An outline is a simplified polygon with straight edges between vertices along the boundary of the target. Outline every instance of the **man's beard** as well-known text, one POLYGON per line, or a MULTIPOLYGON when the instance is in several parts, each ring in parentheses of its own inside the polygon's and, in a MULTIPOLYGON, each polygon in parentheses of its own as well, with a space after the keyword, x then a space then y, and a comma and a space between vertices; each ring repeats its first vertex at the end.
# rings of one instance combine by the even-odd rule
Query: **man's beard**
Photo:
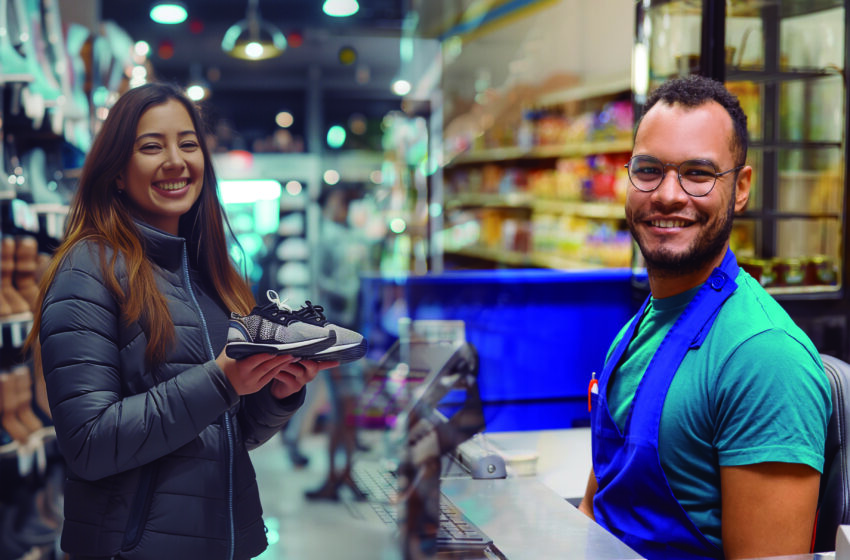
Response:
MULTIPOLYGON (((704 269, 706 265, 712 262, 723 252, 732 230, 735 201, 733 197, 724 216, 711 227, 703 229, 688 249, 680 253, 675 253, 662 245, 651 251, 645 247, 637 232, 632 219, 627 220, 628 226, 633 238, 637 243, 643 256, 648 271, 655 275, 669 277, 684 276, 704 269)), ((703 219, 699 223, 704 225, 708 222, 703 219)))

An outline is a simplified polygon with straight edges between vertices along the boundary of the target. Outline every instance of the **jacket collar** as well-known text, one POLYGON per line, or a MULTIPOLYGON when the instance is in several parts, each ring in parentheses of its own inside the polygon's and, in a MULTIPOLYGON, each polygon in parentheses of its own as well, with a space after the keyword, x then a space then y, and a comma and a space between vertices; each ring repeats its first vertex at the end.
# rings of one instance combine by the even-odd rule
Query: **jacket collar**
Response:
POLYGON ((183 252, 185 245, 185 239, 182 237, 174 236, 138 220, 134 220, 141 234, 144 243, 146 254, 151 261, 162 268, 168 270, 178 270, 182 265, 183 252))

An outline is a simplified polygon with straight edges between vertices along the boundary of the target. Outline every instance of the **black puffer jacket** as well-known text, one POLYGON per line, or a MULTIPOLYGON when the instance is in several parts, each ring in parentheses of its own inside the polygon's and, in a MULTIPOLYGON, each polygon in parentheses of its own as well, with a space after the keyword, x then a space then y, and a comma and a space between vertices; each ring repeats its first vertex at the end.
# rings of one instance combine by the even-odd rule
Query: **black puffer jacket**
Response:
MULTIPOLYGON (((81 243, 67 256, 44 300, 40 340, 48 394, 59 445, 68 465, 62 549, 75 555, 164 560, 251 558, 267 548, 258 488, 248 452, 274 435, 304 401, 304 390, 282 401, 274 399, 267 388, 240 399, 214 360, 225 344, 227 313, 189 269, 184 240, 140 224, 148 255, 155 266, 158 286, 167 298, 176 333, 176 342, 165 363, 150 371, 145 366, 146 337, 138 323, 124 324, 116 301, 104 285, 98 247, 92 242, 81 243)), ((123 289, 128 285, 121 258, 116 272, 123 289)))

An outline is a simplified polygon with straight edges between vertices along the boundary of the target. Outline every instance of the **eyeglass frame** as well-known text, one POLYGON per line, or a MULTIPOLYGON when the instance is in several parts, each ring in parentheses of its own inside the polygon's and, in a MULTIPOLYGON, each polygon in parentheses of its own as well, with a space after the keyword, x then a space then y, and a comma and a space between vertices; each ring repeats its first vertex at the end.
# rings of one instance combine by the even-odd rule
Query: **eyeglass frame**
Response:
POLYGON ((692 159, 684 161, 678 164, 670 163, 665 163, 655 156, 647 155, 635 155, 630 158, 628 162, 623 166, 626 168, 630 183, 640 192, 649 193, 653 192, 659 188, 665 177, 667 168, 672 167, 676 169, 678 182, 683 191, 690 196, 696 198, 701 198, 710 194, 717 182, 718 178, 733 172, 739 171, 745 167, 745 163, 722 172, 717 172, 715 164, 709 160, 697 159, 692 159), (714 170, 714 181, 711 187, 704 194, 698 195, 694 195, 687 190, 682 183, 681 166, 687 163, 693 163, 696 162, 710 165, 714 170), (646 190, 637 186, 632 178, 631 167, 631 162, 637 158, 650 158, 656 161, 662 165, 662 173, 657 184, 653 188, 646 190))

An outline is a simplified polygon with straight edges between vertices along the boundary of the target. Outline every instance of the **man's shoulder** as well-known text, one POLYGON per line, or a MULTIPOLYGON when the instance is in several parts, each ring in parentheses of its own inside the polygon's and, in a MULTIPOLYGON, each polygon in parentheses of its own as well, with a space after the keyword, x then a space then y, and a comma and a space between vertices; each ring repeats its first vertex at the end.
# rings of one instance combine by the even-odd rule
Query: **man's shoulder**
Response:
POLYGON ((801 330, 783 307, 754 279, 742 269, 736 280, 738 287, 723 307, 717 319, 723 323, 731 323, 737 332, 746 333, 752 333, 764 330, 777 329, 786 331, 796 338, 800 335, 807 340, 808 338, 801 330))
POLYGON ((783 353, 785 348, 797 347, 796 349, 815 358, 818 354, 814 345, 808 336, 794 321, 781 305, 756 281, 744 271, 737 279, 738 287, 720 311, 710 333, 712 350, 717 351, 719 346, 726 346, 730 352, 736 352, 743 348, 754 350, 770 350, 771 354, 783 353))

